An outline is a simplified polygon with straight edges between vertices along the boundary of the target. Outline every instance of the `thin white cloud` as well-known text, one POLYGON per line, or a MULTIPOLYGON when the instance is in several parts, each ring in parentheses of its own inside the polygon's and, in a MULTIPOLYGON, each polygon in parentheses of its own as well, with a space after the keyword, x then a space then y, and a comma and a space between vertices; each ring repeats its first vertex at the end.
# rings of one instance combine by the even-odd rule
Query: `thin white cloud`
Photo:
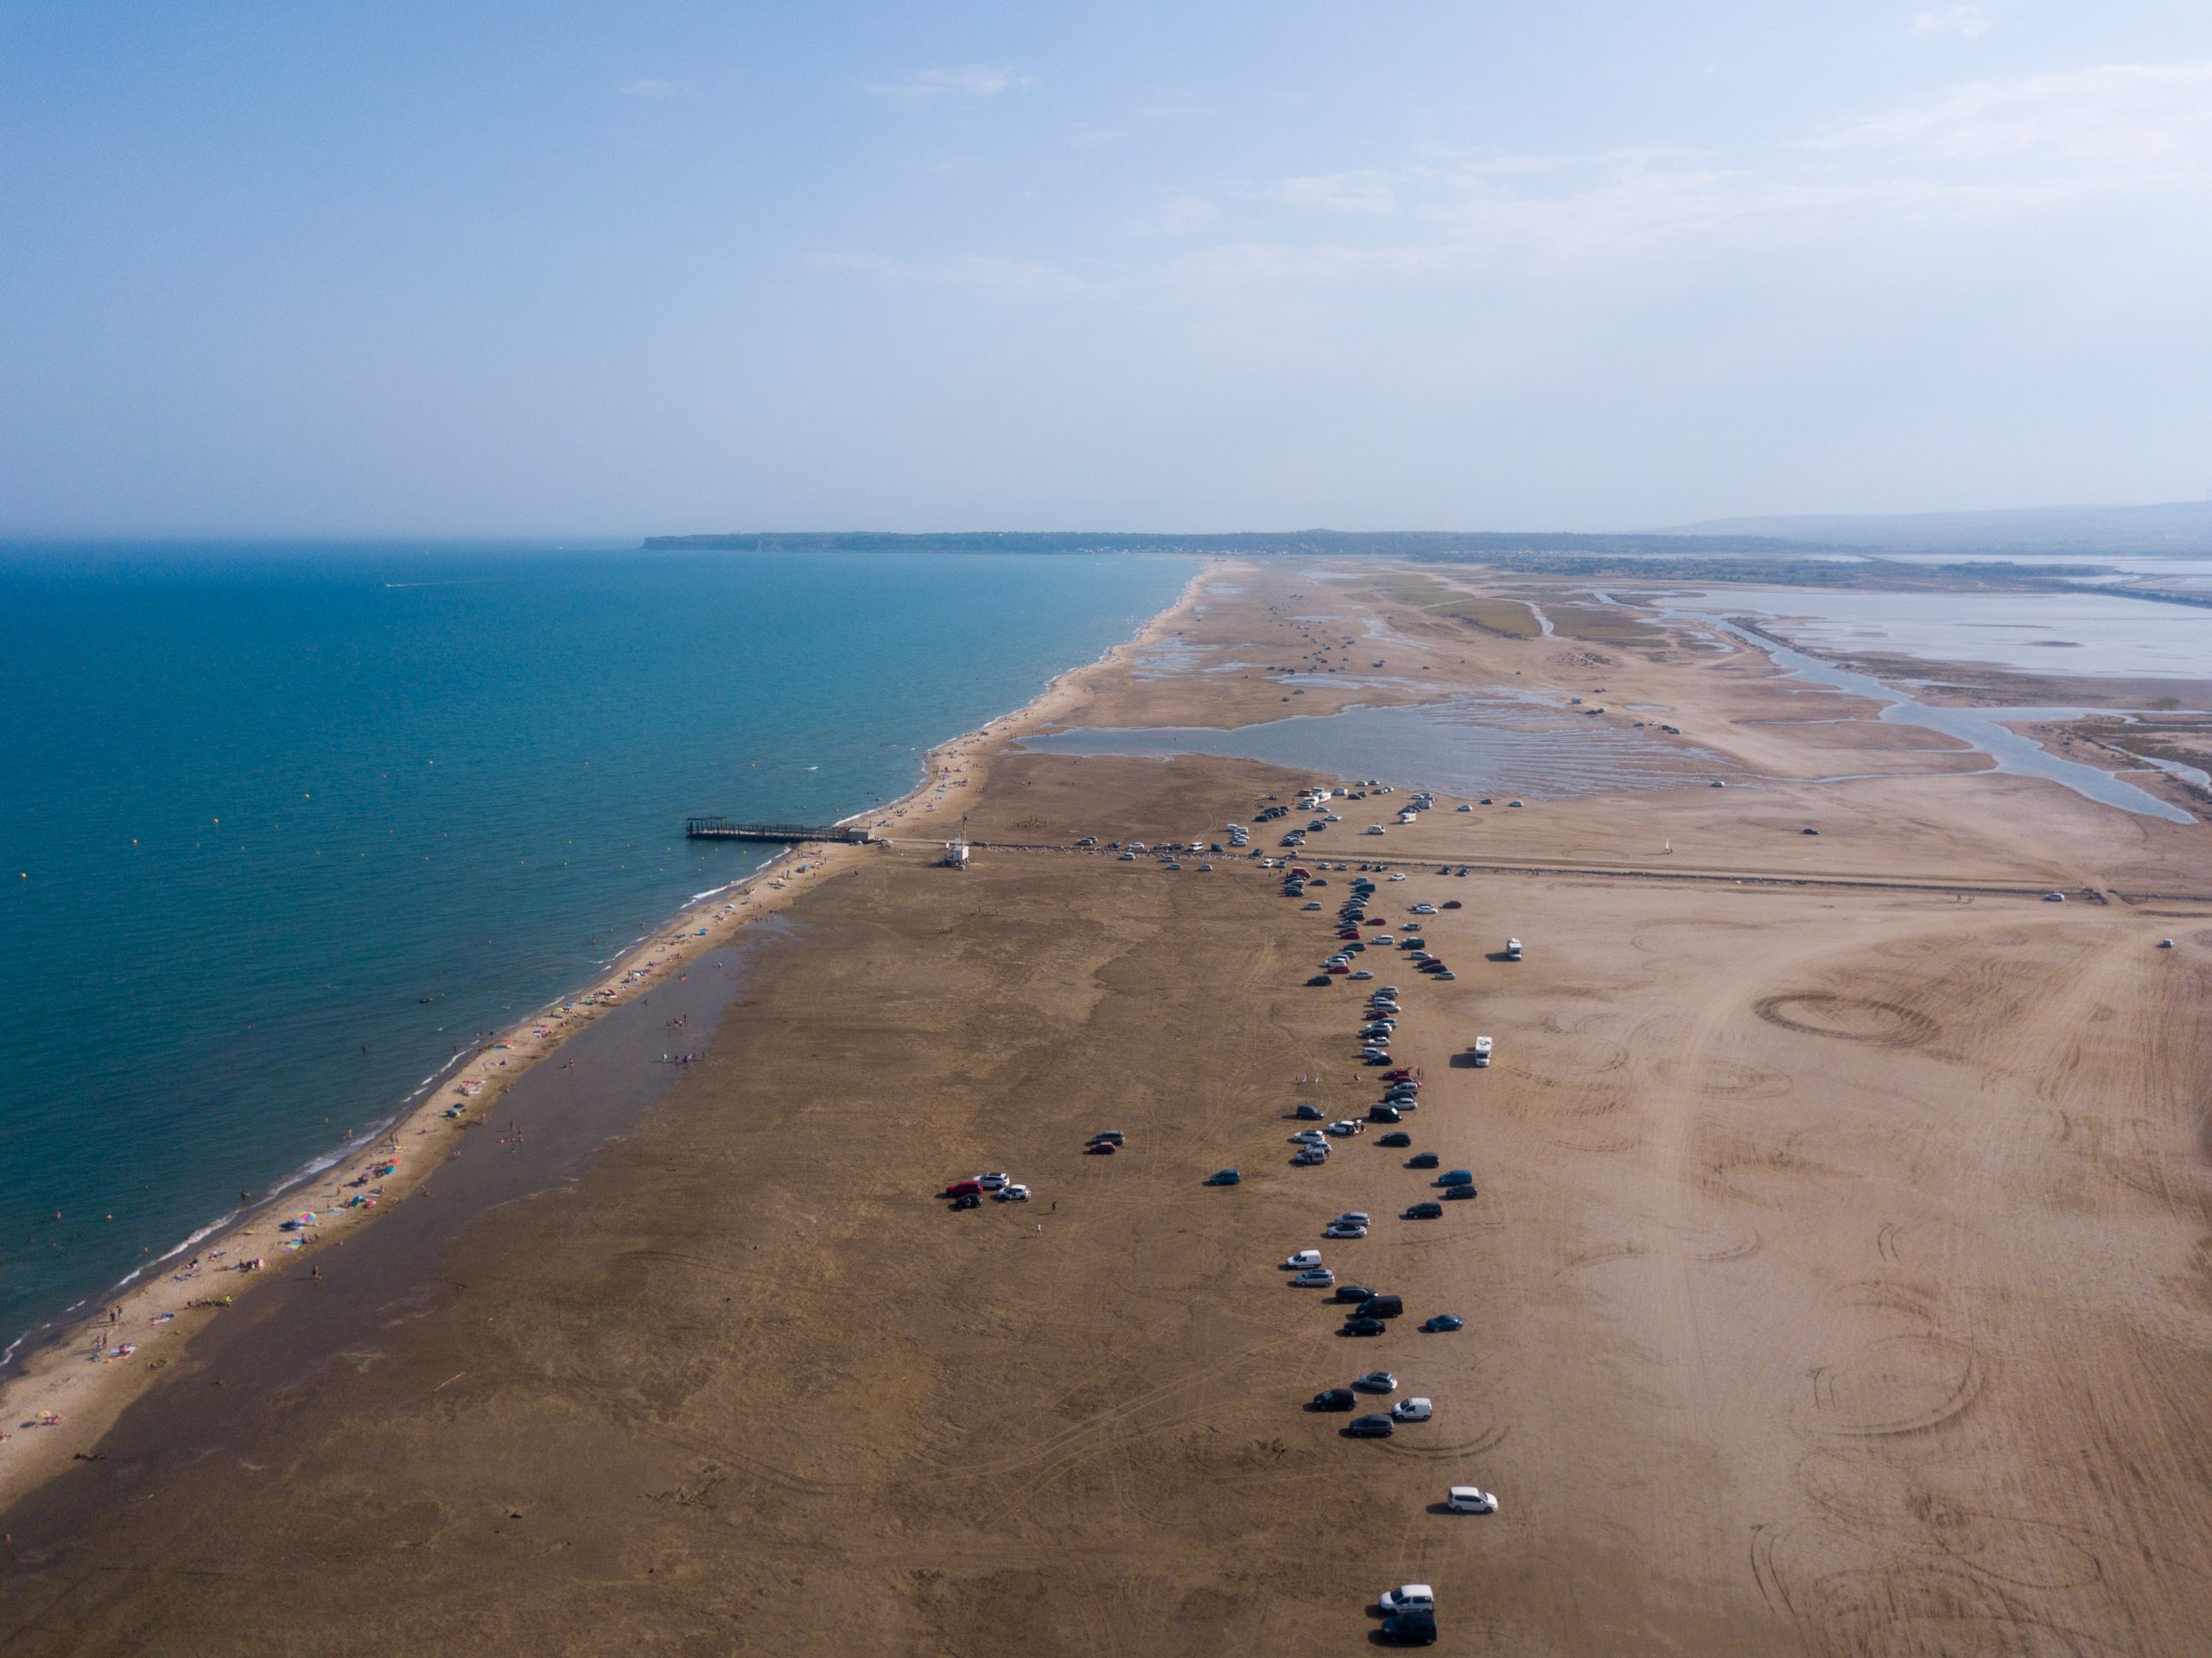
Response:
POLYGON ((1397 175, 1369 168, 1351 172, 1283 179, 1267 193, 1270 199, 1288 206, 1344 213, 1382 216, 1398 211, 1397 175))
POLYGON ((1166 200, 1154 217, 1138 227, 1141 230, 1154 233, 1174 236, 1189 234, 1217 221, 1220 216, 1220 207, 1211 200, 1192 195, 1178 195, 1166 200))
POLYGON ((955 68, 934 68, 919 71, 899 81, 887 83, 863 83, 866 91, 878 97, 923 104, 948 97, 992 97, 1011 91, 1027 90, 1036 84, 1033 78, 1021 73, 1012 65, 973 65, 955 68))
POLYGON ((1982 6, 1960 3, 1943 10, 1923 11, 1916 15, 1912 22, 1913 33, 1923 35, 1948 35, 1973 40, 1988 32, 1992 25, 1991 19, 1982 6))
MULTIPOLYGON (((2133 199, 2179 221, 2212 215, 2212 64, 2108 67, 1996 85, 1970 83, 1919 106, 1870 118, 1794 145, 1723 156, 1648 146, 1590 156, 1500 156, 1425 145, 1402 166, 1301 175, 1236 189, 1239 236, 1146 261, 1079 264, 969 257, 912 261, 824 259, 887 276, 1027 299, 1119 296, 1152 302, 1230 305, 1260 294, 1488 275, 1595 269, 1668 255, 1727 258, 1789 248, 1880 245, 1885 239, 2045 219, 2075 203, 2133 199), (1249 236, 1255 215, 1275 233, 1249 236)), ((1176 196, 1137 232, 1192 236, 1224 223, 1210 197, 1176 196)))
POLYGON ((685 90, 680 84, 660 79, 639 78, 627 82, 618 89, 619 95, 651 99, 664 99, 683 96, 685 90))
POLYGON ((1815 140, 1815 147, 1834 151, 1880 149, 1914 154, 1941 163, 2012 159, 2111 167, 2181 167, 2197 171, 2212 166, 2212 62, 2162 65, 2117 65, 2043 75, 2009 84, 1970 83, 1929 104, 1859 122, 1815 140))

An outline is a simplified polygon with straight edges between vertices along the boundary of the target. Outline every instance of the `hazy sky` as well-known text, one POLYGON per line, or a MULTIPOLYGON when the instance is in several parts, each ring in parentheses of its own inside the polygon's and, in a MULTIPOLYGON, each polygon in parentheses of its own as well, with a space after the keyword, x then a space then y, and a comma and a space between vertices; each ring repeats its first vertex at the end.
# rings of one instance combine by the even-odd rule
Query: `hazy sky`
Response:
POLYGON ((0 7, 0 533, 634 533, 744 527, 1641 527, 1731 512, 1939 508, 2196 497, 2212 478, 2212 6, 2204 0, 1599 0, 1125 4, 428 4, 10 0, 0 7))

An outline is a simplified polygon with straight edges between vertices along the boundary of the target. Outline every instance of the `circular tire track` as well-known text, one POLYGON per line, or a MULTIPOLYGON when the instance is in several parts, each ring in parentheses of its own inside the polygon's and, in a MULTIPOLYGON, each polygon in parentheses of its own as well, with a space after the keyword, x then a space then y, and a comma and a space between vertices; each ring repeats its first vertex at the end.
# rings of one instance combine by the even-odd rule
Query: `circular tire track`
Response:
POLYGON ((1758 1016, 1769 1023, 1798 1032, 1894 1048, 1916 1047, 1936 1038, 1942 1028, 1928 1016, 1902 1004, 1824 992, 1798 992, 1765 997, 1753 1006, 1758 1016))

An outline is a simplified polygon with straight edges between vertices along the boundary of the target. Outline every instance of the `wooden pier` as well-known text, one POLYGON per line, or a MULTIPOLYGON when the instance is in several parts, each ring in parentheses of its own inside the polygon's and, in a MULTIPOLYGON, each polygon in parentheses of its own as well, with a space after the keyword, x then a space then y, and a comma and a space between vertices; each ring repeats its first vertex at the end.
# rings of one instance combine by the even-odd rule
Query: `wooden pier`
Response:
POLYGON ((739 823, 717 816, 687 816, 684 830, 688 838, 779 842, 823 842, 867 844, 873 840, 869 830, 862 827, 840 825, 817 827, 788 824, 739 823))

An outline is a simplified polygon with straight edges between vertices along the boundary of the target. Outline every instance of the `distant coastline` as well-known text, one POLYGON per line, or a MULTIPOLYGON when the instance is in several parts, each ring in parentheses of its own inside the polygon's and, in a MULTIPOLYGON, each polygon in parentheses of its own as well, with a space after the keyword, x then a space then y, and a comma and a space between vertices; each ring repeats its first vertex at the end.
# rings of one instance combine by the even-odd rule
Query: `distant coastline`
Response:
POLYGON ((645 537, 643 550, 730 550, 800 552, 1126 553, 1236 556, 1365 556, 1452 559, 1471 555, 1590 553, 1629 556, 1662 554, 1723 556, 1801 554, 1812 549, 1808 543, 1761 536, 1498 531, 1360 530, 1310 530, 1222 533, 1137 532, 1100 530, 928 532, 753 530, 645 537))

